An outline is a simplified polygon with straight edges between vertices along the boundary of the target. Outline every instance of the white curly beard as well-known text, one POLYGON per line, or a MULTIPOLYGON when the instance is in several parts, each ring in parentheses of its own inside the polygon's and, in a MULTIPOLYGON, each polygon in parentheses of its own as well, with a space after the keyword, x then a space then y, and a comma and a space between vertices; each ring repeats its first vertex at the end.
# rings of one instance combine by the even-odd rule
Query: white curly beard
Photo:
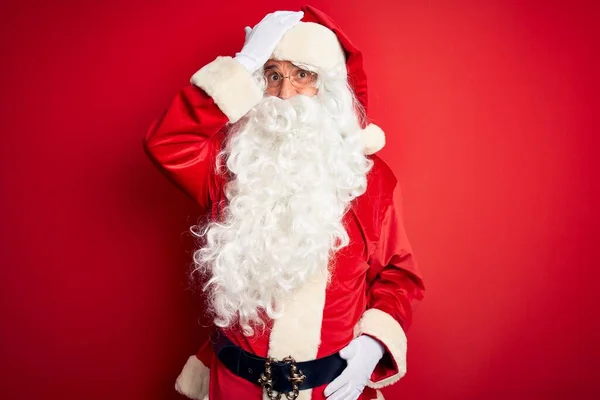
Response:
POLYGON ((217 326, 226 328, 238 323, 247 337, 253 335, 256 329, 265 327, 264 315, 271 319, 279 318, 284 311, 284 300, 318 270, 328 274, 328 264, 333 253, 350 242, 341 220, 351 201, 366 190, 366 175, 372 163, 364 156, 359 127, 352 109, 352 96, 346 87, 340 87, 337 93, 328 90, 316 97, 296 96, 288 100, 268 96, 249 113, 244 121, 233 127, 220 159, 226 160, 226 168, 235 175, 226 187, 227 207, 222 221, 209 223, 205 231, 206 244, 193 254, 198 269, 209 277, 204 289, 209 291, 209 306, 217 326))

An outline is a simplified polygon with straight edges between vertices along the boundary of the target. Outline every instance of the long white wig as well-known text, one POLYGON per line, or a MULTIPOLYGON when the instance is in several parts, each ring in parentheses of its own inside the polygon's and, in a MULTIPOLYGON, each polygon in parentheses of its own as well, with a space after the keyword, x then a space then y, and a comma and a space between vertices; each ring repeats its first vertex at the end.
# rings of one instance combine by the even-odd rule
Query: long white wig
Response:
POLYGON ((333 254, 350 243, 342 221, 351 201, 366 191, 366 176, 373 163, 365 157, 359 122, 363 115, 349 86, 344 67, 338 73, 319 74, 317 95, 313 97, 298 95, 287 100, 268 95, 239 122, 231 126, 224 148, 219 155, 216 169, 222 173, 225 168, 234 175, 224 189, 228 202, 222 219, 203 226, 192 226, 192 232, 203 239, 203 246, 194 252, 195 271, 201 272, 207 279, 203 289, 208 292, 208 306, 218 327, 227 328, 238 323, 246 336, 252 336, 257 328, 265 328, 265 318, 276 319, 284 312, 286 299, 316 272, 327 273, 333 254))

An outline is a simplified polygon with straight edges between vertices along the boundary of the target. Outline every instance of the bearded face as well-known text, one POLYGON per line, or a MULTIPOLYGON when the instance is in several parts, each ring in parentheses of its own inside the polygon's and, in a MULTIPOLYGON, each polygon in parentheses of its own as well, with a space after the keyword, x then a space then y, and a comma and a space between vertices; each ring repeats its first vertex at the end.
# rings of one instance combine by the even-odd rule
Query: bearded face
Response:
POLYGON ((231 129, 224 149, 220 155, 218 168, 227 168, 234 177, 226 186, 227 205, 223 220, 210 223, 204 230, 206 245, 195 252, 194 257, 198 269, 209 277, 205 289, 209 295, 209 303, 216 325, 224 329, 238 323, 245 335, 252 336, 256 327, 264 325, 263 315, 275 320, 284 312, 286 299, 316 273, 328 274, 329 261, 333 253, 348 244, 349 238, 341 221, 350 202, 366 190, 366 175, 372 164, 364 155, 358 122, 353 110, 353 98, 344 78, 329 77, 322 81, 318 95, 313 97, 298 95, 286 100, 269 95, 231 129))

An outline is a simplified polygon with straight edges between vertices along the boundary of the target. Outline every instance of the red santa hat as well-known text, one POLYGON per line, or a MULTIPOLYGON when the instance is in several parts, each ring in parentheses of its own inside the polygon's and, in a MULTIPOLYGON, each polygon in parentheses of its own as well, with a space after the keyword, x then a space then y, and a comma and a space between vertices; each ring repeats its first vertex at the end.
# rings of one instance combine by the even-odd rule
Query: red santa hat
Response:
MULTIPOLYGON (((318 9, 308 5, 301 8, 304 13, 303 19, 285 34, 272 55, 273 59, 286 60, 300 64, 305 64, 316 67, 324 71, 330 71, 345 63, 349 83, 358 101, 366 113, 368 108, 368 92, 366 75, 363 66, 363 59, 361 51, 355 47, 334 20, 318 9)), ((362 135, 365 146, 365 154, 372 154, 383 148, 385 144, 385 135, 381 128, 365 119, 361 121, 362 135)))

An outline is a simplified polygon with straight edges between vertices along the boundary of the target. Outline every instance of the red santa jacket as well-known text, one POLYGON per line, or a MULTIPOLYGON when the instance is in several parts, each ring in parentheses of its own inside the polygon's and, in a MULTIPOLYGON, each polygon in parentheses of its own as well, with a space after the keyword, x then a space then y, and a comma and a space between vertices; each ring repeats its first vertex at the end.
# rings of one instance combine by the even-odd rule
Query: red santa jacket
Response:
MULTIPOLYGON (((413 303, 422 299, 424 288, 403 225, 399 205, 399 190, 393 172, 379 157, 372 155, 373 167, 369 173, 366 193, 354 200, 344 218, 344 224, 350 237, 350 245, 337 253, 331 267, 332 278, 329 284, 318 275, 296 292, 283 317, 272 322, 265 334, 247 338, 238 329, 225 332, 232 341, 246 350, 264 357, 269 356, 281 359, 291 354, 297 361, 310 360, 337 352, 360 334, 370 335, 385 345, 386 352, 373 373, 360 399, 384 398, 376 390, 398 381, 406 372, 406 332, 411 322, 413 303)), ((201 212, 217 219, 227 201, 224 192, 225 176, 215 173, 216 157, 223 146, 228 124, 238 120, 260 101, 263 94, 243 67, 230 57, 219 57, 194 75, 194 84, 182 89, 162 116, 153 123, 145 137, 144 148, 159 170, 198 204, 201 212)), ((261 399, 261 388, 233 375, 216 358, 209 340, 205 338, 197 354, 189 358, 177 380, 176 389, 190 398, 203 399, 208 394, 209 400, 234 399, 261 399)), ((299 400, 324 400, 323 387, 302 391, 299 400)))

